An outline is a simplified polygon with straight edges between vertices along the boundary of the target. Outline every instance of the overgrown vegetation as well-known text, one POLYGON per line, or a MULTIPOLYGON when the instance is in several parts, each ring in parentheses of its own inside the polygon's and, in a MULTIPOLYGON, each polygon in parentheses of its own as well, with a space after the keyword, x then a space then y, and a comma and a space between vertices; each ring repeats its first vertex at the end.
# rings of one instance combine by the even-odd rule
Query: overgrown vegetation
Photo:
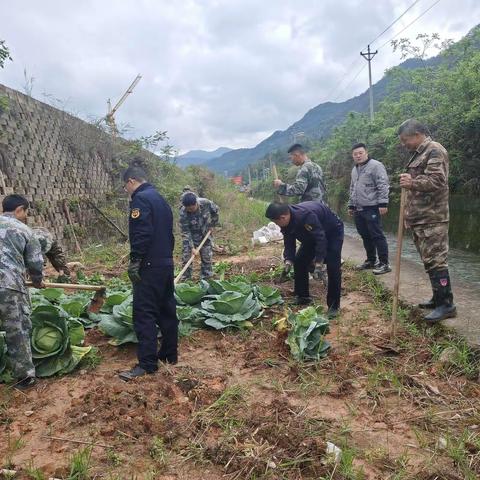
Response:
MULTIPOLYGON (((368 145, 371 156, 384 162, 395 186, 397 174, 403 171, 408 154, 399 144, 396 132, 400 124, 408 118, 416 118, 429 126, 432 136, 446 147, 450 156, 450 185, 453 192, 480 193, 480 177, 477 166, 480 159, 478 146, 480 142, 480 84, 478 80, 480 73, 480 28, 476 27, 460 42, 452 44, 448 41, 441 42, 438 36, 419 35, 416 42, 401 38, 394 46, 409 57, 414 57, 422 61, 419 68, 395 67, 386 72, 389 86, 389 93, 376 109, 374 122, 370 121, 368 115, 354 112, 326 138, 318 143, 310 143, 310 157, 323 167, 327 178, 329 200, 345 202, 349 184, 352 164, 350 150, 353 143, 364 142, 368 145), (442 50, 438 61, 430 63, 424 61, 427 50, 435 45, 442 50)), ((286 152, 276 152, 271 157, 277 164, 281 178, 287 178, 289 168, 286 152)), ((272 199, 271 179, 255 183, 254 194, 259 198, 272 199)), ((257 167, 268 168, 271 158, 259 163, 257 167)))

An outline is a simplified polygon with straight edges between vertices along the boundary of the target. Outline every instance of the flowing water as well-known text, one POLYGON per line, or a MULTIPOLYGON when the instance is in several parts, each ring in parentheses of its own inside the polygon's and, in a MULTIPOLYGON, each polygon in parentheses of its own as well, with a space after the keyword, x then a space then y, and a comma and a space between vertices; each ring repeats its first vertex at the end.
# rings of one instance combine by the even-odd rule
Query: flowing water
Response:
MULTIPOLYGON (((468 282, 480 287, 480 198, 462 195, 452 195, 450 199, 450 229, 449 233, 450 241, 449 268, 459 277, 468 282)), ((384 227, 389 245, 392 249, 396 249, 396 233, 398 225, 399 204, 391 204, 388 213, 384 218, 384 227)), ((407 229, 403 246, 403 256, 420 263, 418 254, 407 229)), ((346 234, 359 238, 350 217, 346 217, 346 234)), ((345 211, 345 208, 333 208, 337 211, 345 211)))

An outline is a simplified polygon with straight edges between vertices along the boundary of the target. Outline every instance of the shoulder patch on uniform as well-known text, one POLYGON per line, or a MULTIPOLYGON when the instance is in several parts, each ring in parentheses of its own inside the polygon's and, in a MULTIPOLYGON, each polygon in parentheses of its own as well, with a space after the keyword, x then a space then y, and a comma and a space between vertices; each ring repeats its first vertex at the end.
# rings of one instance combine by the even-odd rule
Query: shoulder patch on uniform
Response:
POLYGON ((309 224, 305 224, 304 226, 307 231, 309 231, 309 232, 313 230, 313 227, 309 224))
POLYGON ((135 208, 131 210, 131 218, 136 219, 140 217, 140 210, 139 208, 135 208))

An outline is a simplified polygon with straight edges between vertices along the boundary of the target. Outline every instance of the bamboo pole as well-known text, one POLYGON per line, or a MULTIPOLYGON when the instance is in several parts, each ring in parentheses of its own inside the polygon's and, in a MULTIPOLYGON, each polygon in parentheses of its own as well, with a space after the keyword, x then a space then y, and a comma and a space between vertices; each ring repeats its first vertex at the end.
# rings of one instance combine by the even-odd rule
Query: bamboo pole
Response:
POLYGON ((402 188, 401 192, 401 196, 399 217, 397 237, 397 247, 395 263, 395 272, 393 296, 392 311, 391 336, 392 338, 396 336, 398 325, 398 304, 400 281, 401 260, 404 228, 404 214, 406 195, 406 190, 402 188))
POLYGON ((198 247, 194 249, 194 252, 175 279, 173 284, 177 284, 185 272, 191 264, 193 261, 195 257, 200 251, 203 246, 212 233, 210 229, 202 240, 198 247))

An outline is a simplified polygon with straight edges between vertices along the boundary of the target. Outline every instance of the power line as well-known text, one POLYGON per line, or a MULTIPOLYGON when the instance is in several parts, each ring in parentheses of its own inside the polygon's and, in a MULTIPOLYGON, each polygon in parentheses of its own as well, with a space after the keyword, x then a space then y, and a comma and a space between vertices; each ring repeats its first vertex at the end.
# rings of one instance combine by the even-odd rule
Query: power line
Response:
POLYGON ((371 45, 376 41, 384 34, 403 17, 406 13, 414 7, 420 0, 416 0, 398 17, 388 26, 373 40, 368 44, 371 45))
MULTIPOLYGON (((358 58, 352 62, 350 66, 346 69, 346 73, 345 73, 340 81, 334 87, 325 98, 324 101, 328 101, 333 95, 340 87, 346 79, 352 69, 360 62, 358 58)), ((394 25, 410 10, 421 0, 415 0, 405 11, 384 29, 375 39, 370 42, 370 45, 374 43, 377 40, 385 33, 394 25)), ((358 77, 359 73, 353 78, 355 79, 358 77)), ((341 93, 346 89, 342 88, 341 93)), ((352 81, 347 86, 354 82, 352 81)), ((335 98, 338 98, 338 94, 335 98)), ((364 70, 362 68, 360 71, 364 70)))
POLYGON ((417 21, 421 18, 440 2, 442 0, 436 0, 434 3, 423 12, 411 22, 391 38, 386 42, 379 47, 378 46, 378 50, 382 49, 384 47, 406 30, 417 21))
POLYGON ((347 85, 345 85, 342 89, 337 95, 334 99, 333 101, 337 100, 340 96, 358 77, 364 70, 367 66, 367 64, 364 64, 357 72, 347 85))
MULTIPOLYGON (((401 34, 427 13, 442 0, 436 0, 435 2, 401 30, 387 41, 376 49, 379 50, 384 47, 401 34)), ((341 95, 358 77, 366 67, 366 63, 354 76, 340 91, 335 97, 332 101, 336 101, 341 95)), ((342 80, 335 88, 332 93, 333 94, 343 82, 347 74, 346 74, 342 80)), ((357 62, 360 60, 358 58, 357 62)))

